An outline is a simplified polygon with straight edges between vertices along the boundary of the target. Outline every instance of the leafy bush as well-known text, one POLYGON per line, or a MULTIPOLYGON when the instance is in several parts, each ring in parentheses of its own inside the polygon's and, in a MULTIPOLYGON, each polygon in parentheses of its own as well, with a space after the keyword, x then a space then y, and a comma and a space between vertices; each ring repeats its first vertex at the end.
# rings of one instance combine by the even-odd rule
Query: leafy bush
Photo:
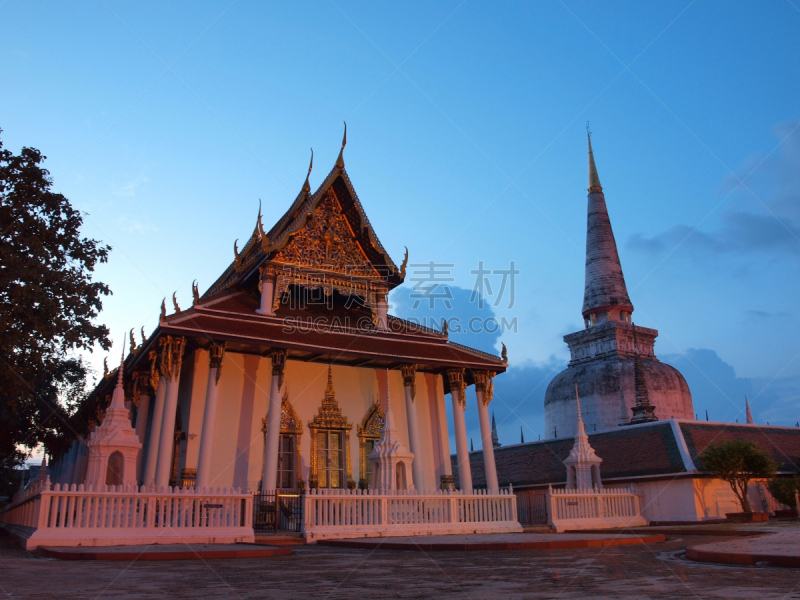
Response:
POLYGON ((792 508, 796 508, 796 501, 795 494, 796 490, 800 489, 800 477, 795 476, 793 477, 776 477, 769 481, 768 486, 768 490, 777 501, 792 508))

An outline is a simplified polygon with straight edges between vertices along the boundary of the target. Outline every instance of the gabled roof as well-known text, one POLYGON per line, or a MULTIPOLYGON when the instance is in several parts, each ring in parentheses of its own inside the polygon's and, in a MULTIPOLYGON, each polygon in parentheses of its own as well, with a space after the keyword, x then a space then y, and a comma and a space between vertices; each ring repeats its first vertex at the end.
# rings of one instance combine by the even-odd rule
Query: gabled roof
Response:
POLYGON ((331 189, 334 193, 355 242, 375 272, 374 278, 384 280, 389 290, 401 284, 405 275, 405 263, 399 269, 379 240, 366 214, 344 166, 344 161, 340 159, 314 193, 305 185, 290 207, 268 232, 264 231, 260 210, 256 227, 240 253, 235 245, 236 257, 232 263, 205 293, 203 299, 212 297, 225 290, 239 287, 247 281, 255 281, 255 273, 265 261, 273 259, 307 223, 309 219, 331 189))
MULTIPOLYGON (((151 349, 160 335, 186 336, 199 346, 204 346, 206 341, 227 341, 229 351, 263 355, 268 348, 287 348, 290 360, 340 364, 373 368, 396 368, 404 364, 416 364, 421 372, 443 373, 449 369, 466 368, 467 383, 472 383, 470 370, 489 370, 499 374, 507 369, 507 362, 500 357, 451 342, 444 333, 389 315, 389 331, 381 331, 336 319, 323 322, 316 320, 311 325, 300 313, 274 317, 257 314, 258 298, 249 292, 232 290, 161 320, 157 330, 140 349, 126 368, 129 372, 147 365, 147 351, 151 349)), ((449 391, 448 379, 444 377, 445 394, 449 391)))

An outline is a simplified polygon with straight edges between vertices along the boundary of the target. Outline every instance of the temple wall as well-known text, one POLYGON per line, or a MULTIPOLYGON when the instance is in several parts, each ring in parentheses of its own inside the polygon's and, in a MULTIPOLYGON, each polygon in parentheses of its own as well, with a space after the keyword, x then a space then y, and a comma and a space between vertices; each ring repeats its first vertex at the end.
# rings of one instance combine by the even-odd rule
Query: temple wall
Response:
MULTIPOLYGON (((257 489, 262 476, 264 445, 262 419, 266 416, 271 383, 271 358, 229 353, 225 355, 220 382, 219 403, 212 455, 211 485, 257 489)), ((352 425, 349 438, 351 476, 357 483, 360 477, 360 450, 357 428, 377 398, 385 413, 387 372, 381 369, 351 367, 332 365, 332 376, 336 399, 343 414, 352 425)), ((288 360, 286 364, 284 383, 281 394, 285 391, 303 426, 303 434, 300 439, 301 478, 308 482, 311 442, 308 424, 318 412, 327 383, 327 365, 288 360)), ((197 351, 195 357, 186 361, 179 396, 183 426, 187 439, 182 445, 180 468, 197 468, 197 464, 208 374, 208 357, 206 351, 197 351)), ((423 467, 426 488, 438 488, 439 474, 444 468, 442 460, 435 461, 439 433, 431 429, 432 424, 438 428, 431 415, 444 419, 443 404, 437 409, 429 403, 439 394, 438 402, 443 402, 441 382, 431 394, 429 377, 421 373, 417 377, 416 401, 421 438, 423 467)), ((398 432, 407 442, 408 430, 403 381, 401 371, 389 370, 388 375, 389 391, 398 432)))
MULTIPOLYGON (((701 521, 711 519, 725 519, 726 513, 741 512, 741 507, 728 483, 720 479, 701 477, 657 480, 637 484, 643 495, 643 515, 650 521, 701 521)), ((752 481, 748 489, 748 496, 752 509, 757 512, 762 510, 763 504, 761 488, 767 484, 763 480, 752 481)))

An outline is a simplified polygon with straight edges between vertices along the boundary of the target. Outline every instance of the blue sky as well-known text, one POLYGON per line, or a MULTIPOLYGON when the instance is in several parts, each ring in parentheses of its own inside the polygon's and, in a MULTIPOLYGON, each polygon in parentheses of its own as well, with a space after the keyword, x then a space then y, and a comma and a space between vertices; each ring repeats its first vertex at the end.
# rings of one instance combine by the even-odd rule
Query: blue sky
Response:
MULTIPOLYGON (((114 291, 102 316, 117 340, 130 328, 154 328, 161 299, 176 290, 181 304, 189 304, 193 278, 205 289, 233 258, 233 240, 249 236, 261 198, 267 225, 281 215, 302 186, 311 146, 316 154, 311 186, 318 185, 336 160, 344 119, 348 124, 347 169, 379 237, 398 263, 407 245, 412 262, 452 263, 453 285, 471 291, 479 261, 491 269, 519 268, 514 305, 491 307, 498 317, 518 318, 518 331, 502 335, 516 373, 507 375, 509 400, 495 404, 503 435, 517 439, 520 424, 539 432, 541 379, 562 367, 568 354, 562 336, 581 327, 586 188, 585 121, 591 121, 595 154, 635 311, 635 322, 661 331, 656 350, 686 371, 699 413, 709 407, 713 418, 735 420, 748 384, 757 420, 793 424, 799 417, 800 327, 795 317, 800 251, 800 54, 796 49, 800 15, 797 2, 622 2, 604 6, 575 0, 515 3, 450 2, 386 4, 339 2, 264 4, 242 0, 185 4, 98 2, 32 4, 11 0, 0 4, 0 125, 5 147, 35 146, 45 153, 57 187, 87 214, 85 232, 114 246, 110 262, 97 273, 114 291)), ((497 335, 476 343, 500 344, 497 335)))

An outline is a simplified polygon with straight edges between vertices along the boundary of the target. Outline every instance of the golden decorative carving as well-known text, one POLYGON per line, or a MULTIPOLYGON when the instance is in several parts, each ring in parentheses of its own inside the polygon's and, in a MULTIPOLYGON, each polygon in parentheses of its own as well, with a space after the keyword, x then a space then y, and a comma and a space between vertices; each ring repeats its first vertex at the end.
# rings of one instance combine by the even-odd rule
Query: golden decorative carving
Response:
POLYGON ((415 398, 416 390, 416 364, 411 364, 409 365, 402 365, 401 370, 404 386, 411 388, 411 394, 412 402, 415 398))
POLYGON ((176 292, 173 292, 173 294, 172 299, 175 312, 177 313, 181 312, 180 308, 178 304, 176 296, 176 292))
POLYGON ((442 332, 444 336, 448 336, 448 323, 446 318, 443 318, 442 323, 442 332))
POLYGON ((179 376, 182 364, 182 358, 186 343, 186 337, 180 337, 164 336, 159 340, 160 350, 160 374, 170 380, 177 380, 179 376))
POLYGON ((147 340, 147 338, 145 334, 145 330, 143 326, 142 325, 141 330, 142 344, 144 344, 147 340))
POLYGON ((316 487, 318 480, 317 457, 317 433, 321 431, 338 431, 343 433, 343 442, 344 462, 347 481, 346 482, 347 487, 353 486, 350 452, 350 433, 352 425, 342 413, 335 398, 335 394, 332 382, 332 371, 329 365, 326 390, 317 414, 308 425, 311 436, 311 449, 309 483, 310 487, 316 487))
POLYGON ((272 375, 279 377, 278 387, 280 390, 283 386, 287 353, 286 349, 275 348, 271 351, 272 375))
POLYGON ((372 450, 374 443, 378 441, 382 435, 385 423, 385 417, 377 398, 365 415, 357 429, 359 441, 359 469, 360 478, 359 487, 366 489, 370 488, 371 473, 367 465, 367 459, 372 450))
POLYGON ((104 357, 103 365, 104 371, 103 375, 104 379, 108 379, 111 375, 108 368, 107 361, 107 357, 104 357))
POLYGON ((149 378, 149 382, 154 394, 158 388, 159 382, 159 371, 157 367, 158 352, 154 350, 151 350, 148 355, 150 361, 149 378))
POLYGON ((227 344, 226 342, 219 343, 217 342, 213 342, 208 346, 209 356, 209 369, 216 369, 215 383, 218 384, 220 379, 224 356, 225 351, 227 344))
POLYGON ((165 297, 162 301, 161 307, 160 320, 161 322, 166 321, 167 317, 166 308, 166 299, 165 297))
POLYGON ((275 258, 276 262, 294 266, 311 267, 317 270, 328 271, 344 275, 379 280, 384 280, 371 265, 355 239, 351 228, 342 211, 340 203, 333 190, 329 189, 308 218, 304 226, 292 236, 291 241, 279 251, 275 258))
POLYGON ((507 349, 504 343, 501 343, 502 345, 501 359, 505 362, 507 363, 508 361, 507 349))
POLYGON ((464 376, 465 372, 464 368, 459 369, 452 369, 447 371, 448 380, 451 394, 457 394, 457 400, 462 409, 466 410, 466 403, 464 391, 466 387, 466 381, 464 376))
POLYGON ((200 297, 199 290, 197 283, 197 280, 194 280, 192 284, 193 304, 193 305, 197 305, 200 301, 200 297))
POLYGON ((134 331, 132 327, 129 333, 130 347, 129 354, 133 354, 135 355, 138 351, 137 346, 134 335, 134 331))
POLYGON ((493 379, 496 373, 492 371, 477 370, 472 372, 473 379, 475 384, 476 392, 479 392, 483 394, 483 401, 484 405, 488 405, 492 398, 493 394, 493 379))

